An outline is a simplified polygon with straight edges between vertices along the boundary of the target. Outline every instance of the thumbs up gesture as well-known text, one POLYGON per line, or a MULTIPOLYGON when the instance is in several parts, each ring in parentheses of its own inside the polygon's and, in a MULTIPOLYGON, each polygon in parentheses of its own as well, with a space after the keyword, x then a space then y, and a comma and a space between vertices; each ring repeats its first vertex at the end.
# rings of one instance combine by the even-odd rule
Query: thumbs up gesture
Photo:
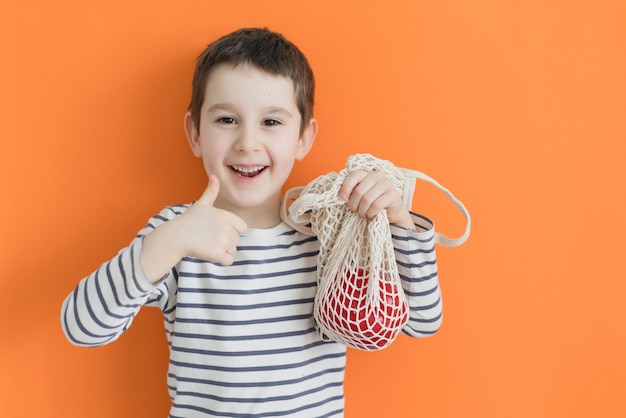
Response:
POLYGON ((209 184, 200 198, 180 216, 162 224, 144 238, 141 256, 141 262, 145 275, 151 282, 156 283, 176 264, 184 257, 193 257, 225 265, 231 265, 236 252, 240 234, 248 228, 244 220, 231 212, 214 207, 213 205, 218 195, 220 186, 218 178, 212 174, 209 179, 209 184))
POLYGON ((239 240, 239 235, 247 229, 246 223, 238 216, 230 212, 216 208, 213 205, 218 195, 220 186, 218 178, 212 174, 209 178, 209 183, 202 195, 187 211, 180 216, 181 225, 184 223, 182 238, 184 255, 219 263, 223 265, 228 265, 232 264, 239 240))

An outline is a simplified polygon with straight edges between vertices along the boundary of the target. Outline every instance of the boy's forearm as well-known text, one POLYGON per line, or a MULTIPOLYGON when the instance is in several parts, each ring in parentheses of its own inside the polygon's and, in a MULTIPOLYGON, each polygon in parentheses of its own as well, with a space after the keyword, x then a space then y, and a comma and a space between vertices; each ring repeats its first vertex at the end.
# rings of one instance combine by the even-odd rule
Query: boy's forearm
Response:
POLYGON ((415 233, 405 229, 392 228, 396 259, 403 287, 410 306, 410 315, 409 322, 402 332, 414 337, 422 337, 434 334, 440 328, 442 316, 441 294, 438 279, 438 273, 434 239, 434 231, 432 223, 428 220, 417 217, 413 217, 415 233))
POLYGON ((141 263, 144 274, 149 281, 154 284, 161 280, 183 257, 183 253, 181 249, 180 229, 177 220, 175 219, 164 223, 144 237, 141 255, 141 263))
MULTIPOLYGON (((160 239, 167 239, 168 232, 166 228, 149 239, 147 237, 184 211, 184 207, 170 207, 165 209, 158 215, 151 218, 147 224, 136 236, 131 245, 121 250, 110 260, 101 265, 97 270, 79 282, 75 289, 64 301, 61 312, 61 321, 63 330, 70 343, 81 346, 99 346, 115 340, 128 328, 139 310, 147 301, 155 288, 145 275, 142 266, 143 246, 146 239, 149 247, 154 244, 157 250, 168 243, 161 244, 160 239)), ((146 261, 150 275, 165 275, 168 268, 162 267, 151 261, 146 261), (164 270, 162 274, 155 270, 164 270)), ((146 258, 151 260, 160 256, 149 249, 146 258)), ((163 260, 164 265, 171 263, 163 260)))
POLYGON ((141 243, 135 242, 130 246, 120 251, 117 255, 79 282, 74 291, 68 295, 63 304, 61 312, 61 320, 62 328, 69 341, 78 346, 100 346, 115 340, 127 329, 138 311, 148 298, 152 289, 137 267, 140 262, 140 251, 141 243))

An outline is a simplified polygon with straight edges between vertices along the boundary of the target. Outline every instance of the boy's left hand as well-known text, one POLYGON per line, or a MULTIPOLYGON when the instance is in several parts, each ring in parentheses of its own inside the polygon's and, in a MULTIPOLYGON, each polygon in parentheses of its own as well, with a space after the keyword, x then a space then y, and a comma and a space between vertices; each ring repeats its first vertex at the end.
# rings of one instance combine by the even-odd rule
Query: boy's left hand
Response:
POLYGON ((356 170, 349 173, 346 177, 339 192, 339 197, 347 200, 349 209, 363 218, 370 219, 374 218, 381 210, 386 210, 388 219, 390 223, 407 228, 414 229, 414 224, 408 211, 404 205, 401 196, 393 186, 385 174, 375 171, 356 170))

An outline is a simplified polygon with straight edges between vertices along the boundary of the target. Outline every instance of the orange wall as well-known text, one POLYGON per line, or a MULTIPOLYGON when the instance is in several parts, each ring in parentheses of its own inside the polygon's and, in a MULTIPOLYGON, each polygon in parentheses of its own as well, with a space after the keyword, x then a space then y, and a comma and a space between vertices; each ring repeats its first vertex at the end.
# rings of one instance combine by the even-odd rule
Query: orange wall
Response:
MULTIPOLYGON (((205 174, 188 149, 182 127, 194 58, 208 41, 241 26, 267 26, 288 36, 307 53, 318 79, 317 114, 321 127, 316 147, 308 159, 297 166, 289 186, 298 185, 331 170, 340 170, 348 154, 365 151, 432 175, 464 201, 473 216, 473 235, 463 248, 438 250, 446 313, 443 328, 435 337, 421 341, 402 338, 380 353, 349 352, 347 382, 347 417, 626 417, 626 326, 624 246, 626 204, 624 194, 626 143, 626 3, 619 1, 429 1, 285 0, 218 2, 206 0, 100 1, 96 2, 25 0, 0 4, 0 205, 5 210, 0 229, 0 299, 2 339, 0 346, 0 401, 3 417, 166 417, 166 345, 157 311, 143 311, 129 332, 115 344, 97 349, 74 348, 63 339, 59 323, 60 304, 77 282, 127 243, 150 216, 166 205, 195 199, 205 186, 205 174)), ((438 231, 460 233, 463 220, 432 187, 420 186, 414 207, 435 219, 438 231)))

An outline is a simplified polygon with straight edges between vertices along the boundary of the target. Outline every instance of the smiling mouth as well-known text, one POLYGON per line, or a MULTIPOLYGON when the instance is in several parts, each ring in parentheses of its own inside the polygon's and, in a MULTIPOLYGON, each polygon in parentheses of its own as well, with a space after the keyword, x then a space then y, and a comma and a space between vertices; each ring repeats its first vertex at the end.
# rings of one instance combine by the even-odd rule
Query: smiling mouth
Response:
POLYGON ((240 177, 250 178, 254 177, 258 175, 266 169, 266 166, 243 166, 233 165, 229 167, 240 177))

